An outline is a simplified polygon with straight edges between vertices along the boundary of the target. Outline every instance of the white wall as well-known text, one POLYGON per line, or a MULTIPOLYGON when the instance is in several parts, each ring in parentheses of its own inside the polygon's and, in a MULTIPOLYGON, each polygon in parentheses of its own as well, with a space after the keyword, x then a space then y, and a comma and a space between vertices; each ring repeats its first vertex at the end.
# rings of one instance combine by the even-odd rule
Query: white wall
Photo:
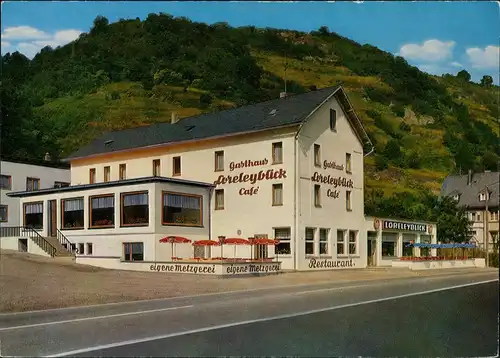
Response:
POLYGON ((22 218, 19 214, 19 198, 11 198, 6 195, 8 192, 26 191, 26 181, 27 177, 37 178, 40 179, 40 189, 51 188, 53 187, 55 181, 70 183, 71 174, 69 169, 60 169, 35 165, 17 163, 6 161, 1 161, 0 166, 1 174, 11 176, 12 184, 11 190, 0 189, 1 194, 0 203, 8 206, 8 222, 0 222, 0 227, 13 226, 18 226, 22 225, 22 218))
POLYGON ((333 259, 352 259, 356 267, 366 267, 366 234, 364 216, 364 206, 363 189, 364 185, 363 170, 363 149, 361 144, 336 99, 332 98, 313 115, 303 127, 299 135, 298 144, 299 174, 299 182, 298 195, 300 199, 298 210, 299 223, 297 239, 297 246, 298 264, 300 269, 307 269, 308 261, 301 259, 305 256, 305 227, 316 227, 315 252, 311 257, 319 257, 319 228, 325 228, 330 229, 329 245, 330 251, 326 256, 333 259), (357 231, 357 252, 353 255, 337 255, 336 239, 338 229, 357 231), (348 189, 341 186, 335 187, 329 184, 315 182, 310 179, 316 172, 324 176, 330 175, 334 178, 345 178, 353 181, 353 189, 348 189), (321 188, 321 207, 314 207, 314 184, 319 184, 321 188), (321 162, 321 167, 316 167, 314 161, 314 144, 320 144, 321 162), (336 132, 330 129, 330 108, 335 109, 337 114, 336 132), (351 190, 352 211, 346 211, 346 190, 351 190), (352 166, 351 173, 346 172, 346 153, 350 153, 352 166), (345 166, 342 170, 325 167, 325 161, 345 166), (339 198, 327 197, 327 190, 333 191, 338 190, 339 198))

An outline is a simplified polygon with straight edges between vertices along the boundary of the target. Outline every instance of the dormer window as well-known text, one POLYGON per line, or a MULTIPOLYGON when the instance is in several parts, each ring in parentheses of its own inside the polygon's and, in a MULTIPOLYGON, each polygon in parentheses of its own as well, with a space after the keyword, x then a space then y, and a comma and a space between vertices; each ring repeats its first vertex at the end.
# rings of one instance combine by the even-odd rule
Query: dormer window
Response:
POLYGON ((484 192, 483 192, 479 194, 479 199, 480 201, 484 201, 488 200, 488 193, 484 192))
POLYGON ((460 194, 455 194, 453 197, 454 200, 459 201, 460 196, 458 195, 460 194))
POLYGON ((337 121, 336 111, 334 109, 330 109, 330 128, 332 131, 336 131, 336 127, 337 121))

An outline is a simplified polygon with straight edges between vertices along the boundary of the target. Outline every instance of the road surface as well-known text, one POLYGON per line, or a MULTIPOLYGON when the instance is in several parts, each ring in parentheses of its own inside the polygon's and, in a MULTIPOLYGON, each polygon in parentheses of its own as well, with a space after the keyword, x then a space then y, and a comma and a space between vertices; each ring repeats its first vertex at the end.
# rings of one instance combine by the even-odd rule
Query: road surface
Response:
POLYGON ((206 295, 192 297, 103 305, 98 306, 0 315, 0 344, 2 356, 216 356, 268 356, 272 355, 343 356, 490 356, 497 354, 499 292, 498 272, 482 272, 458 275, 348 283, 332 283, 206 295))

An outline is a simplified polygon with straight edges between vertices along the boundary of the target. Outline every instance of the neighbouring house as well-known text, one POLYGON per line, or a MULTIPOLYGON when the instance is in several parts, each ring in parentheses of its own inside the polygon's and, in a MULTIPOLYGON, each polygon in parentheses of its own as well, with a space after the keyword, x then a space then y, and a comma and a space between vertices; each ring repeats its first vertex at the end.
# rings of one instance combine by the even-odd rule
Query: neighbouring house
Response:
POLYGON ((452 197, 461 205, 466 207, 468 217, 472 224, 472 238, 480 247, 484 247, 487 237, 489 251, 494 249, 498 243, 499 223, 499 186, 500 181, 499 172, 495 172, 487 171, 479 173, 474 173, 470 171, 465 175, 451 175, 446 177, 442 185, 440 195, 452 197))

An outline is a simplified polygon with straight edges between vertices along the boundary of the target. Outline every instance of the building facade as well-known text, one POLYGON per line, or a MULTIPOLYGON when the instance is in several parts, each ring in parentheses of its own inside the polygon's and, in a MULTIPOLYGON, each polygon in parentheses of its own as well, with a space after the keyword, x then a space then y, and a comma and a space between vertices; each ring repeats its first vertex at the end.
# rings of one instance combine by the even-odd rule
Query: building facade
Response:
POLYGON ((452 197, 461 205, 466 207, 468 217, 472 224, 471 231, 472 240, 484 249, 486 240, 488 240, 488 251, 498 250, 499 226, 499 194, 500 172, 490 172, 474 173, 470 171, 467 175, 449 176, 443 182, 440 195, 452 197))
POLYGON ((0 163, 0 169, 1 173, 0 180, 0 227, 11 227, 23 225, 20 214, 20 210, 19 199, 7 196, 8 193, 20 191, 33 191, 41 189, 58 187, 70 185, 70 166, 66 164, 53 164, 46 162, 12 161, 2 160, 0 163))

